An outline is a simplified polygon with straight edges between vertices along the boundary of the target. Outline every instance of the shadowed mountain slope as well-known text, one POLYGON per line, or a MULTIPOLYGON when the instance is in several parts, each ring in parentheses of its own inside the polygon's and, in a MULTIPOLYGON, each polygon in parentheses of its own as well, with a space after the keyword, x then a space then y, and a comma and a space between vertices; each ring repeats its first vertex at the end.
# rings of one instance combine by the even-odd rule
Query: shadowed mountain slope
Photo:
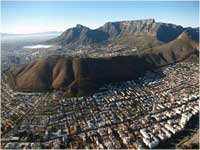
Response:
POLYGON ((199 41, 199 33, 197 28, 184 28, 180 26, 172 24, 155 22, 155 19, 147 19, 143 20, 124 21, 112 22, 107 22, 102 26, 98 28, 93 30, 86 27, 78 24, 76 27, 68 29, 59 36, 51 40, 47 41, 47 43, 61 45, 65 48, 74 48, 76 49, 80 47, 88 47, 92 48, 105 47, 112 47, 116 46, 123 47, 136 48, 140 50, 153 47, 165 43, 169 42, 177 38, 183 31, 187 31, 193 34, 194 40, 199 41))
POLYGON ((22 66, 14 70, 11 70, 10 73, 16 89, 22 91, 44 91, 53 89, 60 90, 60 89, 65 90, 68 96, 79 96, 86 95, 90 94, 94 92, 102 85, 106 83, 112 82, 129 80, 136 79, 144 74, 148 70, 185 60, 191 57, 191 56, 197 58, 199 53, 198 48, 198 42, 194 41, 191 35, 187 32, 183 32, 174 40, 166 44, 161 45, 153 48, 135 52, 129 56, 120 56, 104 58, 83 58, 73 57, 53 56, 48 58, 44 60, 40 60, 30 64, 22 66))

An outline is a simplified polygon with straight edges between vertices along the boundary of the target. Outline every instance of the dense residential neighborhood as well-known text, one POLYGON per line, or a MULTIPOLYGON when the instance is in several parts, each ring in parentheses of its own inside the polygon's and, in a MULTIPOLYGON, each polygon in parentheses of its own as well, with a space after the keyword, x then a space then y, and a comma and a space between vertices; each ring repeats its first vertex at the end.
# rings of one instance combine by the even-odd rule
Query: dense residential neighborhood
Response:
POLYGON ((2 0, 1 5, 2 18, 0 35, 1 47, 1 116, 0 149, 7 150, 17 149, 21 150, 58 149, 131 149, 135 150, 168 149, 200 149, 200 99, 199 50, 200 46, 199 27, 199 1, 161 1, 80 1, 73 2, 63 1, 8 1, 2 0))
POLYGON ((147 72, 145 76, 136 81, 128 81, 108 84, 100 88, 99 92, 90 96, 82 97, 65 98, 62 92, 44 93, 28 93, 16 92, 11 89, 6 81, 6 74, 2 74, 2 97, 1 104, 2 108, 1 115, 2 119, 1 134, 2 148, 9 149, 18 148, 16 149, 31 148, 35 149, 42 148, 52 148, 56 149, 63 148, 70 148, 75 149, 79 148, 106 149, 116 149, 125 148, 132 149, 155 148, 170 138, 175 138, 177 134, 181 133, 194 116, 198 116, 200 99, 198 83, 198 64, 192 63, 177 63, 176 65, 172 65, 147 72))

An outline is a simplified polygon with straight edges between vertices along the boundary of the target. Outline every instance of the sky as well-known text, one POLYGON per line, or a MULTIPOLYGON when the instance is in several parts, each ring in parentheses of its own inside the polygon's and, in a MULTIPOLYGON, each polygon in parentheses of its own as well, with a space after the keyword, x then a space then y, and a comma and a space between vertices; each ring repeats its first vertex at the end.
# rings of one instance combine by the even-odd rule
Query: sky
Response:
POLYGON ((106 22, 118 21, 127 20, 133 20, 154 18, 156 22, 160 22, 171 23, 179 25, 186 27, 190 26, 193 27, 198 27, 199 19, 198 13, 199 11, 198 1, 165 1, 155 1, 150 2, 146 1, 118 2, 99 2, 95 1, 91 2, 70 2, 64 1, 60 2, 52 1, 36 1, 32 2, 16 1, 2 1, 1 4, 1 32, 6 33, 33 33, 37 32, 58 31, 64 31, 69 28, 76 26, 76 24, 81 24, 90 28, 94 29, 102 25, 106 22))

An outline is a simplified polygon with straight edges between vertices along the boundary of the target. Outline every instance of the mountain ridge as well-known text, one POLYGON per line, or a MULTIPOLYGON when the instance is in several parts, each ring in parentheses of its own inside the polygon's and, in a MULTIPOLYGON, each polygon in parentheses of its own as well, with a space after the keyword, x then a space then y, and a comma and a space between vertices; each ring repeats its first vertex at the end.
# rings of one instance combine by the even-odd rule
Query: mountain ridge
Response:
POLYGON ((178 62, 186 60, 192 56, 198 59, 199 55, 199 43, 192 39, 189 33, 184 32, 174 40, 169 42, 152 48, 146 49, 142 51, 136 51, 131 54, 127 56, 120 56, 105 58, 83 58, 75 57, 53 56, 43 60, 39 60, 30 64, 25 65, 13 70, 9 70, 10 81, 14 81, 13 86, 16 90, 28 92, 37 91, 60 90, 64 90, 67 96, 81 96, 90 94, 94 92, 102 85, 106 83, 122 81, 137 79, 138 77, 143 75, 146 71, 178 62))
POLYGON ((93 48, 93 49, 101 47, 113 47, 118 44, 120 47, 127 47, 131 48, 144 49, 152 47, 166 43, 171 41, 177 38, 182 32, 187 31, 193 34, 194 40, 199 41, 198 33, 199 35, 199 30, 195 28, 185 28, 179 25, 172 24, 168 23, 164 23, 156 22, 155 19, 146 19, 142 20, 134 20, 124 21, 108 22, 101 26, 95 29, 91 29, 79 24, 75 27, 68 29, 59 36, 46 42, 50 44, 62 45, 64 49, 66 48, 78 49, 78 47, 84 48, 84 46, 93 48))

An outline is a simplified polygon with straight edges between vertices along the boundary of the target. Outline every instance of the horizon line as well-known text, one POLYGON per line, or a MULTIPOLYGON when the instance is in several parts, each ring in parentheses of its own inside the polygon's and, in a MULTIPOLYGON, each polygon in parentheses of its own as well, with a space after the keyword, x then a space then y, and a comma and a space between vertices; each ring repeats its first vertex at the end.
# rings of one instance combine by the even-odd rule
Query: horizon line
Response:
POLYGON ((172 24, 179 26, 182 26, 184 28, 199 28, 199 26, 184 26, 182 25, 169 22, 164 22, 156 21, 156 19, 152 18, 147 18, 143 19, 137 19, 133 20, 129 19, 128 20, 124 20, 110 21, 104 22, 104 24, 100 25, 98 25, 98 26, 94 28, 83 25, 79 23, 76 24, 71 27, 66 28, 62 30, 45 30, 41 31, 29 32, 0 32, 0 34, 25 34, 23 35, 30 34, 44 33, 51 32, 63 32, 69 29, 78 26, 76 25, 81 25, 89 28, 90 29, 94 30, 102 26, 106 23, 111 22, 116 22, 129 21, 133 21, 148 20, 153 20, 157 23, 161 23, 172 24))

